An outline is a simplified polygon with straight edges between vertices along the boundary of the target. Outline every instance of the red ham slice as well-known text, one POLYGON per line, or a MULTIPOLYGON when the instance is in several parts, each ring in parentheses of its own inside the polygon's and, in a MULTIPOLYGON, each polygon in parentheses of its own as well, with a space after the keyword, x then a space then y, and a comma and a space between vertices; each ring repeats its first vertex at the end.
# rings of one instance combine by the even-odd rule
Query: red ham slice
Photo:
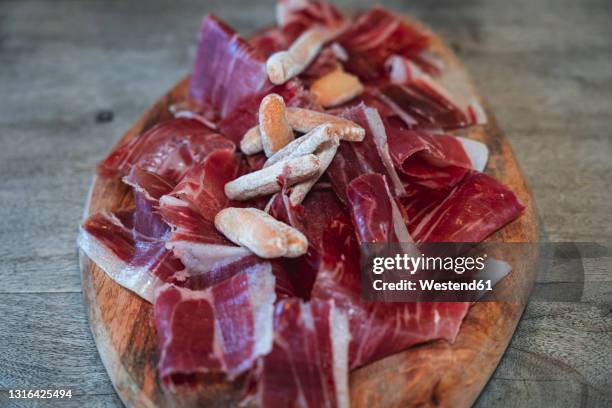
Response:
POLYGON ((413 242, 405 226, 402 216, 394 198, 390 194, 384 175, 373 173, 361 175, 352 181, 347 188, 347 196, 354 227, 360 242, 377 243, 404 242, 413 242))
POLYGON ((174 187, 174 183, 172 181, 152 172, 144 170, 137 166, 133 166, 129 174, 121 179, 122 181, 133 188, 135 192, 141 194, 147 200, 154 205, 157 205, 160 197, 171 192, 174 187))
POLYGON ((193 164, 199 162, 211 152, 219 149, 234 150, 235 146, 231 141, 214 132, 197 120, 183 118, 179 118, 160 123, 137 137, 113 150, 98 166, 98 173, 105 176, 111 176, 128 175, 132 167, 136 165, 142 169, 165 178, 176 184, 193 164))
POLYGON ((449 98, 447 92, 433 82, 420 78, 403 85, 391 84, 383 86, 372 92, 385 104, 410 128, 443 129, 447 130, 464 128, 473 125, 486 123, 486 117, 482 108, 478 102, 470 103, 464 110, 449 98))
POLYGON ((379 6, 375 6, 369 10, 360 14, 350 27, 338 38, 338 42, 342 45, 349 55, 349 60, 345 67, 365 81, 382 79, 386 77, 385 61, 392 55, 399 55, 409 58, 418 56, 428 46, 430 41, 429 37, 396 16, 379 6))
POLYGON ((271 87, 265 68, 265 57, 232 29, 214 15, 208 14, 203 20, 198 37, 198 45, 195 63, 189 89, 191 97, 204 106, 210 108, 213 112, 212 118, 224 119, 245 100, 255 94, 260 94, 271 87))
MULTIPOLYGON (((359 267, 360 251, 354 230, 348 217, 343 215, 333 220, 325 231, 322 245, 326 249, 312 292, 311 299, 334 300, 338 308, 345 311, 349 318, 349 325, 352 338, 349 349, 349 368, 355 368, 399 351, 416 344, 436 339, 444 339, 453 342, 469 307, 469 303, 453 302, 447 303, 433 302, 407 303, 363 302, 360 297, 360 272, 359 267)), ((363 235, 360 239, 367 240, 363 235)))
POLYGON ((280 28, 274 27, 256 33, 250 38, 249 43, 265 56, 267 58, 275 52, 287 49, 289 45, 280 28))
POLYGON ((274 338, 272 351, 260 359, 254 372, 249 380, 250 386, 246 400, 254 402, 263 407, 349 407, 348 378, 348 345, 350 338, 346 316, 335 307, 333 302, 325 301, 312 301, 306 304, 297 299, 289 299, 279 302, 276 306, 274 316, 274 338))
POLYGON ((479 242, 519 216, 525 207, 513 192, 488 175, 474 171, 470 171, 454 188, 443 190, 433 190, 416 186, 411 186, 408 196, 401 199, 406 216, 407 225, 412 237, 418 242, 479 242))
POLYGON ((390 154, 396 167, 400 170, 406 180, 430 188, 444 188, 454 185, 461 180, 470 169, 484 170, 488 156, 488 150, 484 144, 474 140, 443 134, 436 134, 423 130, 409 130, 389 121, 386 127, 390 154))
POLYGON ((184 268, 181 262, 166 248, 165 243, 169 235, 169 228, 154 210, 151 204, 141 194, 136 194, 136 207, 130 210, 120 211, 115 213, 105 212, 95 214, 88 218, 82 225, 78 239, 79 246, 111 279, 147 300, 151 303, 153 296, 153 291, 165 281, 171 280, 173 275, 184 268))
POLYGON ((336 155, 327 171, 334 190, 342 201, 346 203, 346 189, 349 183, 354 179, 365 173, 380 173, 386 176, 393 188, 394 195, 400 196, 404 194, 404 188, 393 165, 388 148, 387 137, 383 123, 378 112, 374 109, 361 104, 343 112, 341 116, 354 122, 363 127, 366 132, 363 142, 341 142, 336 155))
POLYGON ((309 0, 280 0, 277 4, 277 22, 282 31, 286 44, 290 44, 306 30, 315 26, 321 26, 331 28, 337 28, 342 27, 345 23, 344 15, 334 6, 328 2, 316 0, 313 1, 309 0))
POLYGON ((276 196, 270 207, 269 213, 276 218, 298 229, 307 237, 309 244, 308 250, 306 254, 298 258, 282 260, 288 275, 298 296, 304 299, 308 299, 318 271, 324 250, 322 246, 322 237, 331 219, 345 212, 335 193, 330 189, 312 190, 301 205, 292 205, 286 191, 276 196))
POLYGON ((204 18, 199 35, 197 55, 190 85, 190 96, 201 106, 190 109, 195 110, 194 115, 215 123, 220 132, 234 142, 238 144, 246 131, 257 123, 257 116, 261 98, 270 93, 277 93, 281 95, 288 106, 308 108, 320 108, 312 99, 299 80, 294 79, 280 86, 275 86, 269 81, 265 67, 266 59, 264 53, 249 43, 226 24, 213 15, 208 15, 204 18))
POLYGON ((224 191, 224 185, 237 176, 239 169, 239 162, 231 151, 221 150, 212 153, 201 163, 193 167, 178 185, 168 194, 161 197, 160 202, 160 211, 165 222, 172 226, 172 232, 167 245, 183 262, 190 273, 203 273, 218 268, 224 267, 252 254, 247 249, 235 246, 225 239, 216 229, 214 225, 214 218, 218 211, 230 205, 224 191))
POLYGON ((159 372, 162 383, 166 388, 172 388, 176 383, 191 382, 197 379, 197 374, 225 374, 231 379, 248 370, 257 358, 268 353, 272 347, 273 327, 272 319, 275 297, 274 289, 275 281, 269 263, 248 268, 228 279, 206 290, 196 291, 171 285, 165 285, 156 292, 154 307, 154 317, 158 335, 160 352, 159 372))

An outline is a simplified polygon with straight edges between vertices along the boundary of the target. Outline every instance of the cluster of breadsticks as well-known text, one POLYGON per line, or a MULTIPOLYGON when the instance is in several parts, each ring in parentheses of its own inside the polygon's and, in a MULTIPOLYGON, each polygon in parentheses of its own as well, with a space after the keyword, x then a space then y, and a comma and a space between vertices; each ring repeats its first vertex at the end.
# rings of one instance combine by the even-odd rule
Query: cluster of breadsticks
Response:
MULTIPOLYGON (((354 122, 326 113, 299 108, 286 107, 282 97, 276 94, 270 94, 263 98, 260 105, 258 125, 247 131, 240 144, 243 153, 249 155, 264 152, 267 158, 263 168, 234 179, 225 185, 225 194, 230 200, 243 201, 263 196, 269 196, 281 191, 280 179, 289 190, 289 198, 292 204, 300 204, 331 163, 337 151, 340 141, 361 142, 365 136, 365 130, 354 122), (296 138, 296 134, 303 134, 296 138)), ((214 222, 218 230, 232 242, 244 246, 262 258, 291 257, 303 255, 307 249, 307 241, 298 230, 273 218, 264 211, 253 208, 228 208, 218 213, 214 222)))

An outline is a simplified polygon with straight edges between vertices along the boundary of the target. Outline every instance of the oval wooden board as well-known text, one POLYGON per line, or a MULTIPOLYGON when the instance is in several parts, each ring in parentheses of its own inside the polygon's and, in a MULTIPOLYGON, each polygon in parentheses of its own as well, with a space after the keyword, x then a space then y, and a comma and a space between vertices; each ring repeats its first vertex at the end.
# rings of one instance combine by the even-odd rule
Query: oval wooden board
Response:
MULTIPOLYGON (((484 302, 475 304, 470 310, 453 345, 443 340, 414 347, 353 371, 350 376, 351 405, 355 407, 468 406, 474 402, 496 367, 511 338, 524 307, 535 276, 536 253, 513 261, 513 272, 501 282, 502 289, 522 294, 522 301, 516 303, 500 302, 484 302)), ((101 269, 81 252, 80 257, 84 298, 93 335, 103 362, 114 386, 125 405, 132 407, 200 406, 234 406, 240 392, 241 382, 213 381, 196 389, 173 394, 162 392, 157 374, 157 343, 151 305, 107 277, 101 269)), ((483 102, 488 116, 488 124, 468 130, 468 136, 486 143, 491 152, 486 172, 501 181, 519 196, 527 208, 519 218, 488 239, 495 242, 536 242, 538 237, 537 215, 532 195, 510 146, 491 112, 480 98, 456 56, 442 40, 432 33, 433 41, 431 50, 442 58, 446 69, 441 81, 460 102, 475 98, 483 102)), ((85 217, 104 209, 113 210, 129 207, 133 202, 131 191, 118 180, 94 178, 84 213, 85 217)), ((126 133, 117 144, 123 144, 157 123, 170 118, 168 106, 185 98, 189 78, 185 78, 152 106, 126 133)))

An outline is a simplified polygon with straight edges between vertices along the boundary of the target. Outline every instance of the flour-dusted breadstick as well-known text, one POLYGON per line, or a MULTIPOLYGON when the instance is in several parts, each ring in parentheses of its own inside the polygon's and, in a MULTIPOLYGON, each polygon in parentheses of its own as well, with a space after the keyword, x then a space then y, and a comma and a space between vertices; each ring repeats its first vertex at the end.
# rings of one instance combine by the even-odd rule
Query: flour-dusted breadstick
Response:
POLYGON ((278 85, 283 84, 292 78, 298 75, 306 69, 308 65, 312 62, 321 50, 323 45, 329 37, 324 28, 317 27, 306 30, 302 33, 286 51, 280 51, 273 54, 268 58, 266 65, 268 76, 271 82, 278 85))
POLYGON ((354 142, 359 142, 363 140, 365 136, 365 131, 362 127, 351 121, 326 113, 300 108, 288 107, 286 111, 289 123, 293 130, 303 133, 309 132, 318 126, 325 124, 329 124, 336 135, 342 140, 354 142))
POLYGON ((340 67, 316 80, 311 86, 310 90, 320 104, 324 107, 332 107, 340 105, 354 98, 362 93, 364 88, 357 76, 344 72, 340 67))
POLYGON ((268 259, 282 257, 297 257, 306 253, 308 246, 308 242, 305 236, 296 229, 277 220, 265 212, 254 208, 225 208, 215 215, 215 226, 223 235, 236 244, 246 247, 260 257, 268 259))
POLYGON ((295 140, 277 152, 266 161, 264 168, 271 166, 277 163, 298 157, 314 153, 320 145, 331 140, 335 137, 331 127, 327 124, 325 124, 317 127, 302 137, 295 140))
POLYGON ((316 175, 319 169, 319 159, 314 155, 310 154, 285 161, 276 164, 242 176, 226 184, 224 188, 226 196, 232 200, 247 200, 254 197, 268 195, 280 191, 281 187, 278 181, 280 176, 284 177, 288 187, 316 175))
POLYGON ((263 150, 263 146, 258 124, 247 131, 243 137, 240 143, 240 147, 242 152, 247 155, 257 154, 263 150))
POLYGON ((308 193, 323 174, 331 163, 338 149, 339 143, 337 136, 335 135, 333 139, 319 146, 315 154, 319 158, 320 164, 319 170, 316 176, 295 185, 292 188, 289 198, 292 204, 296 205, 301 203, 305 198, 308 193))
POLYGON ((269 157, 277 151, 292 141, 294 138, 293 130, 289 125, 286 114, 286 108, 283 98, 277 94, 270 94, 262 99, 259 110, 259 131, 261 135, 261 140, 264 152, 269 157))

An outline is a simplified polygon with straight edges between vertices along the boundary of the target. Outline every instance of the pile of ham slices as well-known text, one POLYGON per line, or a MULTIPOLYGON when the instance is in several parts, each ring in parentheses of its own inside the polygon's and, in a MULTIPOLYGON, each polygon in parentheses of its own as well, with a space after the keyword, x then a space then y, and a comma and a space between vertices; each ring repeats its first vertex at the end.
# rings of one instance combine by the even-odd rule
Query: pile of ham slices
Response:
POLYGON ((112 151, 98 166, 99 176, 119 178, 133 188, 134 206, 123 211, 95 213, 83 223, 78 243, 84 252, 118 283, 152 303, 159 342, 159 378, 166 389, 173 391, 220 375, 245 382, 244 401, 265 406, 349 406, 348 375, 351 370, 411 346, 440 338, 453 343, 470 305, 462 302, 366 303, 360 299, 360 244, 367 242, 479 242, 520 215, 524 207, 512 192, 484 172, 488 151, 484 144, 447 133, 487 121, 477 100, 461 106, 436 81, 445 69, 429 50, 430 36, 379 6, 350 18, 323 1, 283 0, 277 4, 277 27, 260 32, 248 42, 212 14, 205 17, 199 34, 196 60, 186 101, 171 106, 175 118, 159 124, 112 151))

